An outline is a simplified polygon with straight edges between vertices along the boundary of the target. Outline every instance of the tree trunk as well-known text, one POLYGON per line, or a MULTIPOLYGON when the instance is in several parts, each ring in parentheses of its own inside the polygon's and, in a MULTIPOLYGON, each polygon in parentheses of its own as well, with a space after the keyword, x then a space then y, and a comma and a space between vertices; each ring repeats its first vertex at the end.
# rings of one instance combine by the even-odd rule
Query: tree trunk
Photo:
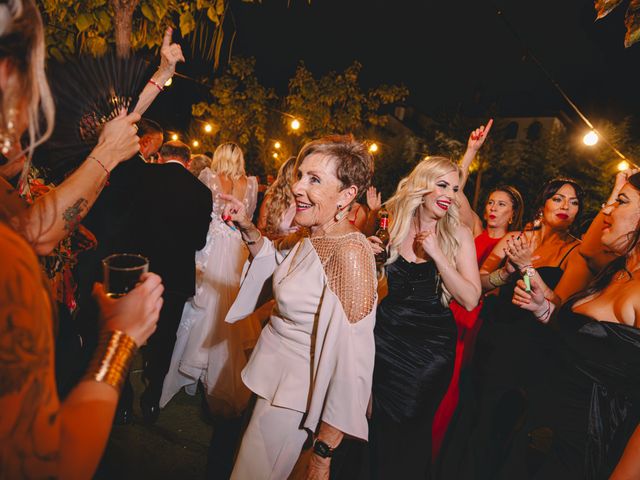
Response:
POLYGON ((133 14, 140 0, 111 0, 111 4, 114 11, 115 39, 117 57, 125 58, 130 55, 131 47, 131 41, 133 14))

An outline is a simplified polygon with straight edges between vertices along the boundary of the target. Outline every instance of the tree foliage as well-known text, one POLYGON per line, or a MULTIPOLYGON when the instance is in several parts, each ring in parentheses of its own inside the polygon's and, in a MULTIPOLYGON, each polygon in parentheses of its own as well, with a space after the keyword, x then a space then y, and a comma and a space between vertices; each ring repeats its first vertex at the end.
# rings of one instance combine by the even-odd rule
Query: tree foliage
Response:
POLYGON ((256 59, 235 57, 222 74, 214 80, 213 85, 210 91, 211 100, 207 102, 200 102, 192 106, 192 114, 201 121, 210 123, 213 127, 213 131, 205 137, 204 144, 210 148, 224 141, 233 141, 239 144, 251 158, 255 156, 260 145, 265 143, 267 136, 267 124, 270 111, 270 104, 277 98, 275 93, 260 84, 254 72, 256 59))
MULTIPOLYGON (((626 28, 625 41, 625 47, 629 47, 640 40, 640 0, 629 0, 625 16, 625 24, 626 28)), ((597 15, 597 21, 607 16, 612 11, 622 4, 627 3, 625 0, 593 0, 597 15)))
POLYGON ((289 92, 285 99, 285 107, 288 113, 302 120, 302 126, 298 132, 305 139, 316 138, 323 135, 338 133, 351 133, 359 135, 370 126, 384 126, 387 118, 379 112, 382 106, 395 103, 406 98, 409 91, 403 86, 380 86, 364 91, 360 85, 359 78, 362 67, 361 63, 355 62, 341 73, 331 72, 317 79, 303 64, 299 65, 294 76, 289 82, 289 92))
POLYGON ((199 33, 204 36, 208 31, 197 27, 208 22, 216 28, 211 47, 217 60, 223 39, 222 28, 227 3, 223 0, 202 0, 190 1, 168 0, 37 0, 46 24, 46 38, 49 53, 59 58, 66 54, 82 52, 97 55, 103 54, 110 44, 116 44, 118 54, 126 56, 130 49, 157 48, 161 44, 164 31, 168 26, 178 28, 183 37, 199 33))

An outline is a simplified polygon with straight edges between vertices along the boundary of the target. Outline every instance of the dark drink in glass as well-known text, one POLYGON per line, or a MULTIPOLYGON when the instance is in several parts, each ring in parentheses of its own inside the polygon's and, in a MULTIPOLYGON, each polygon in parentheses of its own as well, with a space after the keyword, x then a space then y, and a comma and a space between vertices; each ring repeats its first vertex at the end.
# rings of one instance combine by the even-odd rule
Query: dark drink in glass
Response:
POLYGON ((112 298, 118 298, 125 295, 136 286, 142 274, 148 272, 149 262, 147 258, 141 255, 135 254, 113 254, 102 260, 103 268, 104 287, 107 295, 112 298))

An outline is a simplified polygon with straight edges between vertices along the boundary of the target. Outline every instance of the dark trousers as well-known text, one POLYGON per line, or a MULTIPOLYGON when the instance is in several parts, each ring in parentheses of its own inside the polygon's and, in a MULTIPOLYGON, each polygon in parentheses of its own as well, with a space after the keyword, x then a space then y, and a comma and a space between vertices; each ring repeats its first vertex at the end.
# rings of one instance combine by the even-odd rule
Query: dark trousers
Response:
POLYGON ((148 382, 147 395, 152 395, 155 400, 159 400, 164 379, 169 369, 172 354, 176 339, 176 334, 182 314, 185 303, 188 297, 181 293, 165 291, 163 298, 163 305, 159 317, 156 330, 148 340, 146 347, 142 350, 144 366, 143 375, 148 382))

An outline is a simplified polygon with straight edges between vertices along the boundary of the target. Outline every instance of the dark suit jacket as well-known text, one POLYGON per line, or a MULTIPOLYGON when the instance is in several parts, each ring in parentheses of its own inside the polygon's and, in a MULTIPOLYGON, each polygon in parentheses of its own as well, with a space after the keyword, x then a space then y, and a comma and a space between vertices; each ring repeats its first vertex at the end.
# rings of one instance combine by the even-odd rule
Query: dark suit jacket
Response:
POLYGON ((150 259, 150 270, 161 276, 166 290, 188 297, 195 293, 195 251, 204 247, 212 209, 212 192, 185 168, 177 163, 161 164, 147 164, 138 156, 116 167, 112 173, 109 185, 105 189, 85 220, 85 224, 98 238, 98 249, 89 261, 93 263, 93 276, 101 270, 95 263, 111 253, 139 253, 150 259))

